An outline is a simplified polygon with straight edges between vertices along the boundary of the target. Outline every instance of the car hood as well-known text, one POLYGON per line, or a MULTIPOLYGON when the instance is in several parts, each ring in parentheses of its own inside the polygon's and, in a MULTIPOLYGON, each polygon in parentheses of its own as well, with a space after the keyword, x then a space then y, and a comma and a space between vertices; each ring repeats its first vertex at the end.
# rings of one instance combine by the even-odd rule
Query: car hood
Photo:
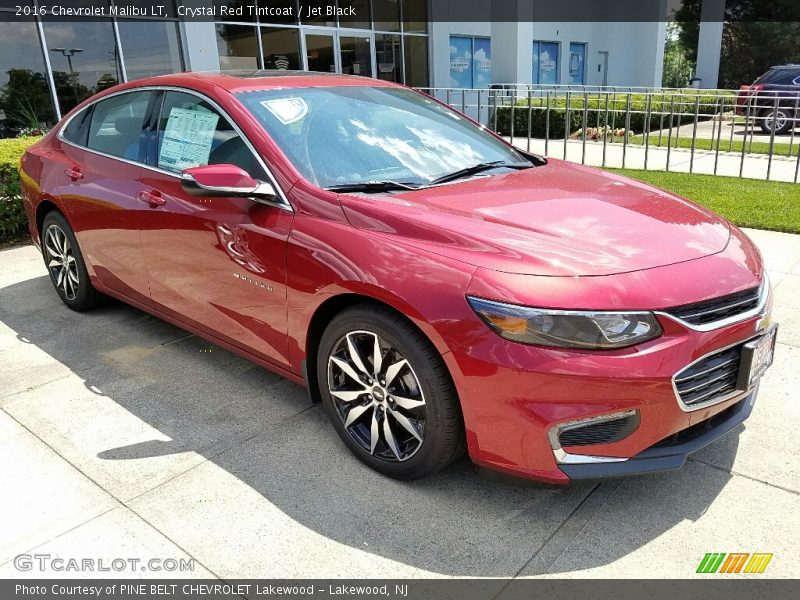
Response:
POLYGON ((606 172, 551 159, 547 165, 496 175, 476 178, 422 190, 384 195, 340 195, 340 201, 348 219, 355 227, 399 238, 411 245, 480 267, 513 273, 561 276, 595 276, 635 271, 692 260, 723 251, 730 237, 730 228, 725 220, 686 200, 653 187, 606 172))

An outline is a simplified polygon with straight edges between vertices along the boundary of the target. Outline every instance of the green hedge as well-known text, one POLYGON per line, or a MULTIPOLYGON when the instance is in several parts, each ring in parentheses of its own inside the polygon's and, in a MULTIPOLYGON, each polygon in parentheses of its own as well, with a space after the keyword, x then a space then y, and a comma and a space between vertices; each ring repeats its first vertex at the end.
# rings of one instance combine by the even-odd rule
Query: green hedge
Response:
POLYGON ((28 146, 41 138, 38 137, 23 137, 25 138, 0 139, 0 244, 25 231, 27 223, 26 217, 21 198, 18 171, 20 158, 28 146))
MULTIPOLYGON (((530 113, 531 137, 543 138, 548 134, 551 139, 564 139, 567 115, 567 100, 564 94, 555 98, 551 97, 549 104, 549 133, 547 127, 547 97, 531 97, 531 110, 528 110, 528 97, 517 98, 514 108, 514 136, 527 137, 528 119, 530 113)), ((607 116, 606 114, 606 94, 587 94, 577 93, 569 99, 569 134, 582 129, 585 109, 587 127, 608 126, 617 129, 626 127, 626 113, 628 109, 628 94, 621 94, 609 98, 607 116)), ((672 126, 694 122, 695 98, 699 98, 697 110, 701 120, 707 120, 719 112, 719 96, 694 93, 674 96, 670 94, 652 96, 649 105, 651 131, 669 126, 669 114, 673 114, 672 126)), ((647 119, 648 101, 644 94, 631 94, 629 131, 644 133, 647 119)), ((511 108, 510 102, 506 105, 497 107, 497 132, 503 135, 510 135, 511 108)), ((735 96, 725 97, 724 111, 732 110, 735 96)), ((490 114, 490 126, 494 126, 495 116, 493 110, 490 114)), ((509 100, 500 96, 498 103, 509 100)))

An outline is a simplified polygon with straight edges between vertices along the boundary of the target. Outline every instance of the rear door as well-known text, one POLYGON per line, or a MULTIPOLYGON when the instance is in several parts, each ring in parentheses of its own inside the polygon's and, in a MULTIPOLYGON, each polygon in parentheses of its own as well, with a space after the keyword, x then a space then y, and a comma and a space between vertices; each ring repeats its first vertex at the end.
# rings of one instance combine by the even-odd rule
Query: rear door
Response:
POLYGON ((218 107, 202 97, 186 92, 166 91, 158 115, 154 148, 150 160, 154 168, 146 172, 141 180, 147 194, 152 194, 162 204, 143 217, 141 224, 142 244, 149 274, 152 300, 166 313, 279 365, 287 365, 286 304, 286 247, 293 216, 290 207, 269 204, 246 198, 205 198, 188 195, 181 188, 179 177, 182 169, 207 164, 236 164, 258 180, 269 180, 264 166, 232 122, 218 107))
POLYGON ((89 107, 72 119, 63 132, 60 140, 64 163, 59 165, 61 181, 55 192, 63 202, 83 253, 95 277, 106 286, 135 300, 146 302, 148 298, 148 279, 140 242, 139 223, 142 212, 150 209, 140 198, 142 167, 146 147, 143 130, 153 105, 154 93, 148 90, 121 93, 102 100, 89 107))

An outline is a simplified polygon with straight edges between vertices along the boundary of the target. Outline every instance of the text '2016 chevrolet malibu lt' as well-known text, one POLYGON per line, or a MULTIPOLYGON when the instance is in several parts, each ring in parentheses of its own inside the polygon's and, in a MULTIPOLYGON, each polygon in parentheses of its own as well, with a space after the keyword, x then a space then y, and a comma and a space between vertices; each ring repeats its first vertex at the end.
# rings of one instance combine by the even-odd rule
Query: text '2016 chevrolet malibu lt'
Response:
POLYGON ((395 84, 358 77, 294 72, 169 75, 116 86, 84 102, 23 156, 20 173, 32 237, 41 248, 54 287, 67 307, 85 311, 111 295, 308 386, 313 399, 320 399, 344 444, 364 463, 393 478, 416 478, 445 467, 466 450, 474 464, 508 474, 559 484, 581 479, 632 474, 681 467, 688 455, 732 429, 751 414, 761 376, 772 361, 777 326, 770 323, 770 287, 758 250, 737 227, 684 199, 613 174, 524 153, 437 100, 395 84))

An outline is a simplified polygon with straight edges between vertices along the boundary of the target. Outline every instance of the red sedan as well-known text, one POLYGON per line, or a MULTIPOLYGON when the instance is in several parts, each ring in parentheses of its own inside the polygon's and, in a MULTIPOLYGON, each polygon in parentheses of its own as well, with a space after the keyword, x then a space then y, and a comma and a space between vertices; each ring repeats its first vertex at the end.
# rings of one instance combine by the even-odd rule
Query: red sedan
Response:
POLYGON ((691 453, 734 428, 751 413, 761 375, 771 363, 776 329, 770 322, 771 293, 759 252, 743 233, 723 219, 679 197, 612 174, 520 152, 469 119, 425 95, 391 83, 357 77, 292 72, 170 75, 116 86, 82 103, 23 157, 20 173, 32 237, 42 250, 53 285, 66 305, 80 312, 114 296, 308 386, 312 399, 321 400, 337 433, 359 460, 397 479, 419 477, 445 467, 465 451, 478 466, 553 483, 679 468, 691 453))

